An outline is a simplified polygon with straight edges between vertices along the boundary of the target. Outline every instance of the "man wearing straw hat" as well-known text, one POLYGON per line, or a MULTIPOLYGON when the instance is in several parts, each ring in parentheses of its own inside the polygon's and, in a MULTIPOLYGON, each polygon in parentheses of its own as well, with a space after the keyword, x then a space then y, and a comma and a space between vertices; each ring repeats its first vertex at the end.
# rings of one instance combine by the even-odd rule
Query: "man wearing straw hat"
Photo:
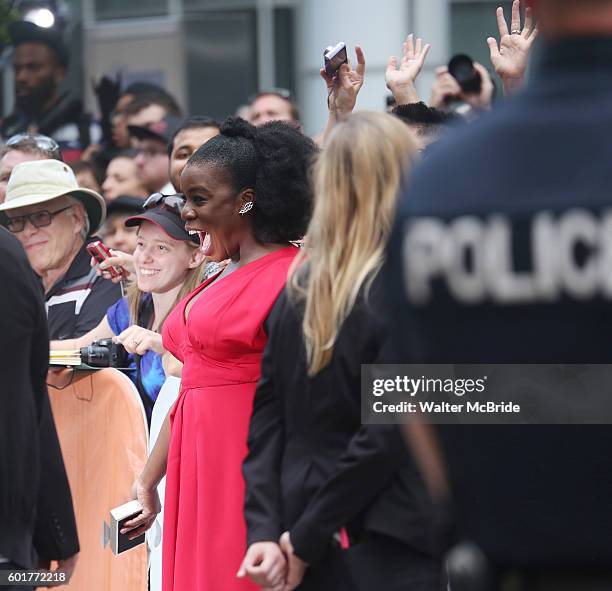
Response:
POLYGON ((0 207, 6 228, 15 235, 26 251, 30 264, 41 280, 44 289, 50 336, 50 340, 76 338, 86 333, 97 325, 109 307, 121 297, 120 286, 97 276, 90 264, 91 257, 86 250, 87 244, 95 239, 92 235, 100 228, 105 218, 106 209, 104 199, 95 191, 79 188, 73 172, 65 163, 55 160, 40 160, 19 164, 13 170, 7 188, 6 200, 0 207))

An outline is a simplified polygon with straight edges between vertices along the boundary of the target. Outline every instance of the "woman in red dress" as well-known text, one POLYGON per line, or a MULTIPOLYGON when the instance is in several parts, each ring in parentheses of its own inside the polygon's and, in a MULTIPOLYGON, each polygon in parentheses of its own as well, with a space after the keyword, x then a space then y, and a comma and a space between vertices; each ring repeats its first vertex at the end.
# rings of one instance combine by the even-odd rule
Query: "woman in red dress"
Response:
MULTIPOLYGON (((253 582, 235 577, 246 549, 246 531, 243 513, 244 487, 241 465, 247 451, 246 442, 254 392, 260 373, 260 361, 266 341, 265 320, 284 283, 297 249, 289 243, 302 237, 308 222, 312 197, 307 171, 317 148, 311 141, 289 125, 277 121, 256 129, 242 120, 229 119, 222 127, 220 135, 210 140, 193 155, 182 174, 181 183, 186 200, 182 215, 188 230, 200 232, 204 254, 214 260, 230 259, 229 265, 182 300, 165 322, 163 332, 164 346, 184 364, 179 398, 166 420, 147 465, 135 485, 135 492, 143 507, 141 515, 125 525, 132 538, 151 526, 160 504, 154 489, 163 476, 167 474, 163 550, 163 591, 237 591, 257 589, 253 582)), ((275 558, 281 584, 284 558, 279 550, 275 558)))

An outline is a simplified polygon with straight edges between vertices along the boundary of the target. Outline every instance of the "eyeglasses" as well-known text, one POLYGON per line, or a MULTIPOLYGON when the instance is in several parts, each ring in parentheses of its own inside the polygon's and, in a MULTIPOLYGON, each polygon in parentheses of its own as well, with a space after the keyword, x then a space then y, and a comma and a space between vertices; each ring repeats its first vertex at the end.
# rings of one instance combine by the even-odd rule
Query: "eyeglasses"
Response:
POLYGON ((6 142, 4 146, 18 148, 22 144, 33 144, 39 149, 50 153, 51 156, 56 159, 62 159, 60 147, 56 141, 49 137, 40 134, 22 133, 11 136, 6 142))
POLYGON ((49 226, 55 216, 73 207, 73 205, 70 205, 59 210, 52 212, 46 210, 42 210, 34 213, 7 219, 6 224, 7 229, 12 233, 17 233, 21 232, 25 229, 26 221, 30 222, 34 228, 39 228, 49 226))
POLYGON ((161 193, 154 193, 147 198, 142 207, 146 210, 161 206, 165 206, 175 212, 180 216, 181 211, 185 204, 185 198, 183 194, 165 195, 161 193))

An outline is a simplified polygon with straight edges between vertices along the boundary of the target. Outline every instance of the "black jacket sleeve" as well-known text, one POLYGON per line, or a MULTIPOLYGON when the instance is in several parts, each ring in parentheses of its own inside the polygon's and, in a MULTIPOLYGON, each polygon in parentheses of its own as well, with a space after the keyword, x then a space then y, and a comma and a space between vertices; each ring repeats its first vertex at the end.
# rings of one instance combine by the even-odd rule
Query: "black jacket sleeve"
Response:
MULTIPOLYGON (((35 548, 40 558, 55 560, 68 558, 79 551, 79 545, 70 489, 47 392, 46 378, 49 359, 49 346, 46 316, 41 296, 38 296, 37 320, 33 337, 30 361, 32 384, 37 399, 41 400, 39 425, 40 473, 40 481, 37 499, 36 518, 33 541, 35 548)), ((32 288, 35 295, 38 289, 35 283, 32 288)))
POLYGON ((43 403, 41 422, 39 427, 40 439, 40 484, 37 505, 37 515, 34 534, 34 545, 39 557, 50 560, 60 560, 70 557, 79 551, 79 544, 71 494, 47 394, 45 393, 43 403))
POLYGON ((335 472, 319 490, 300 518, 290 530, 290 535, 296 554, 313 566, 323 558, 333 534, 364 510, 389 483, 396 471, 403 457, 407 452, 398 425, 364 425, 352 438, 343 457, 339 461, 335 472))
POLYGON ((0 277, 3 287, 0 291, 0 301, 3 313, 0 325, 0 344, 3 348, 0 370, 3 382, 0 392, 0 552, 24 568, 32 568, 32 546, 42 558, 62 559, 75 553, 79 549, 71 496, 48 398, 46 378, 49 361, 48 327, 42 292, 21 245, 5 229, 0 228, 0 277))
POLYGON ((244 507, 247 526, 247 541, 248 545, 258 541, 278 541, 282 531, 282 517, 280 482, 280 474, 284 440, 284 434, 282 410, 275 388, 273 371, 275 358, 273 327, 275 311, 273 309, 267 324, 270 337, 263 354, 261 372, 261 376, 256 389, 253 411, 250 423, 248 439, 248 454, 243 464, 243 472, 246 486, 244 507))
MULTIPOLYGON (((362 425, 351 438, 333 473, 319 489, 299 519, 290 529, 291 540, 297 554, 312 566, 323 558, 334 533, 357 517, 388 487, 408 453, 398 425, 362 425)), ((386 363, 394 359, 393 344, 390 339, 388 323, 374 314, 369 316, 370 330, 377 335, 378 346, 368 363, 386 363)), ((381 299, 378 283, 372 290, 372 298, 381 299)))

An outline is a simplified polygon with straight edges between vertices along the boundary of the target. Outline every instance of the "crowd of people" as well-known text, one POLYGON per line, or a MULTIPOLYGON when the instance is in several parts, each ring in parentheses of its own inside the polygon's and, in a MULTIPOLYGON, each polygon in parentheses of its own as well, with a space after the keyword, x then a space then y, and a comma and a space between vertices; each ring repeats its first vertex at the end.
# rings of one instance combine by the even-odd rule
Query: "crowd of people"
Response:
POLYGON ((57 35, 22 22, 13 29, 16 110, 0 125, 0 252, 3 354, 0 367, 7 384, 2 393, 0 476, 0 570, 33 568, 32 549, 42 564, 55 559, 68 578, 78 563, 78 539, 68 484, 46 392, 47 351, 76 349, 110 337, 128 352, 132 377, 149 422, 165 378, 180 377, 180 390, 146 463, 124 500, 137 499, 143 509, 123 527, 132 539, 149 530, 161 508, 156 487, 165 475, 162 591, 421 590, 604 590, 612 586, 612 556, 606 534, 612 521, 612 468, 607 427, 374 425, 362 423, 361 365, 382 363, 607 363, 608 280, 599 292, 564 290, 561 274, 611 273, 608 266, 587 264, 597 246, 584 225, 563 227, 576 241, 576 260, 548 267, 542 290, 526 288, 503 270, 535 265, 543 242, 524 228, 541 211, 560 218, 582 207, 601 222, 601 234, 609 233, 608 127, 611 122, 612 8, 611 0, 514 0, 510 17, 497 9, 499 38, 488 38, 492 68, 504 85, 497 91, 488 67, 459 55, 438 70, 428 105, 419 99, 415 84, 431 46, 409 34, 399 58, 389 57, 385 81, 392 96, 387 113, 356 112, 358 95, 367 78, 365 50, 361 48, 333 74, 321 69, 329 115, 325 131, 314 139, 304 134, 293 97, 279 89, 262 91, 222 122, 206 116, 187 116, 167 90, 142 81, 125 87, 107 78, 98 84, 99 118, 88 118, 75 100, 59 92, 69 55, 57 35), (509 219, 515 242, 508 252, 487 251, 486 241, 500 215, 509 219), (525 78, 531 50, 540 29, 543 47, 528 83, 525 78), (112 250, 106 262, 93 260, 87 247, 100 239, 112 250))

